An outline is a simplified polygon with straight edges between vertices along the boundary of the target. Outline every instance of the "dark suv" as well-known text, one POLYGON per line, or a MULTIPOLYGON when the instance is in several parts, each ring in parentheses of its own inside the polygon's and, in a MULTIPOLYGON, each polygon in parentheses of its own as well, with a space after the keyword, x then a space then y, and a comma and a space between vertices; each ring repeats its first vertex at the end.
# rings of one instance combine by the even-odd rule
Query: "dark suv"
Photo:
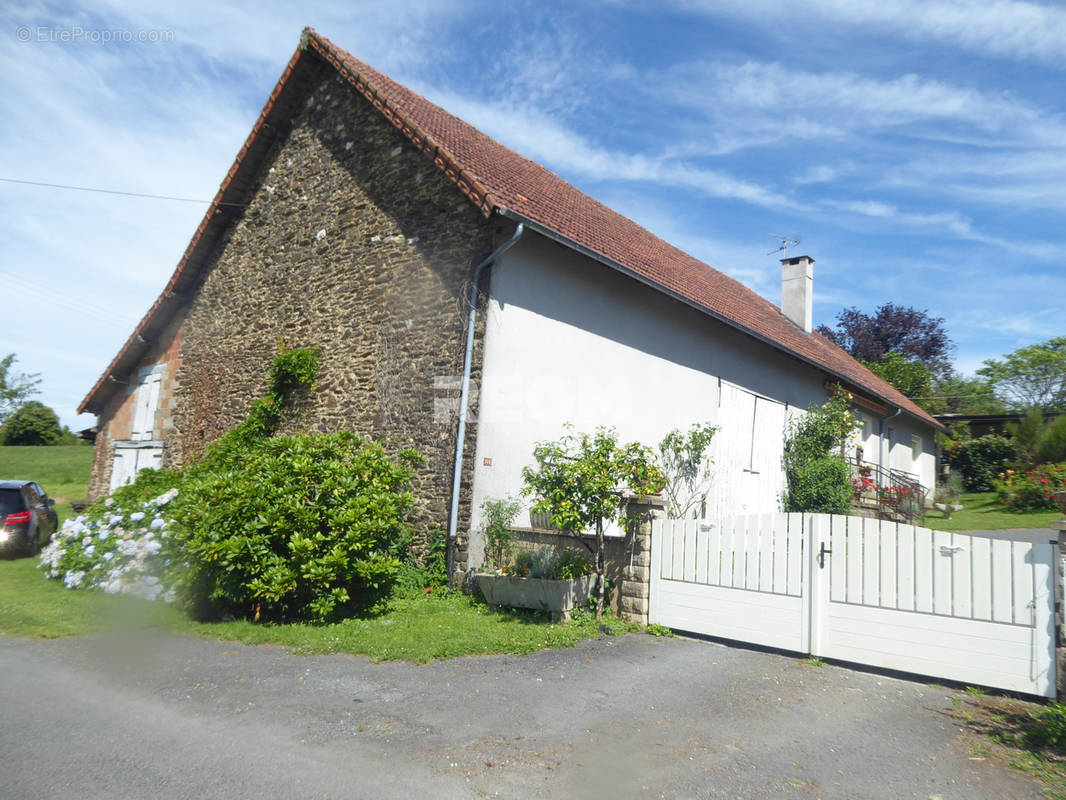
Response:
POLYGON ((0 554, 7 555, 21 552, 31 554, 38 552, 43 544, 47 543, 57 528, 57 515, 53 508, 55 503, 35 481, 0 481, 0 554))

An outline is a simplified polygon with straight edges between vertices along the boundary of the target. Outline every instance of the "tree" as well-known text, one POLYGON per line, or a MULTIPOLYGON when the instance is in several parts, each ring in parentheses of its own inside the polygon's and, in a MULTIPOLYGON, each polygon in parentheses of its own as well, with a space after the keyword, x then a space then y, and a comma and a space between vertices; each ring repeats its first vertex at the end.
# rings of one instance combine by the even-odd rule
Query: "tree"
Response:
POLYGON ((53 410, 37 401, 30 401, 23 404, 8 418, 0 432, 0 442, 4 445, 22 445, 43 446, 56 444, 63 432, 57 416, 53 410))
POLYGON ((1066 462, 1066 413, 1059 416, 1048 424, 1045 434, 1040 444, 1037 455, 1040 462, 1045 464, 1066 462))
POLYGON ((837 325, 834 330, 822 324, 817 330, 857 359, 864 362, 880 362, 893 350, 911 360, 917 360, 926 366, 935 378, 942 378, 951 374, 952 368, 950 356, 955 347, 944 328, 944 318, 930 316, 927 311, 886 303, 875 310, 874 315, 868 315, 854 307, 842 310, 837 316, 837 325))
POLYGON ((908 358, 901 353, 893 350, 886 354, 880 361, 864 362, 866 366, 896 388, 908 398, 913 398, 918 405, 928 411, 934 411, 936 405, 931 397, 932 373, 921 361, 908 358))
POLYGON ((930 394, 934 397, 933 404, 934 413, 949 413, 971 415, 1004 413, 1006 408, 1001 400, 996 396, 990 383, 983 378, 953 375, 934 381, 930 394))
POLYGON ((1060 336, 1044 342, 1026 346, 1004 356, 1002 360, 988 359, 976 372, 987 379, 997 393, 1011 406, 1021 409, 1037 409, 1043 411, 1066 411, 1066 336, 1060 336))
POLYGON ((41 382, 37 374, 28 375, 21 373, 15 373, 12 368, 17 359, 14 352, 0 359, 0 425, 25 402, 31 395, 39 393, 35 387, 41 382))
POLYGON ((1032 409, 1016 423, 1007 423, 1005 427, 1017 450, 1019 466, 1029 467, 1038 462, 1039 451, 1047 432, 1043 413, 1036 409, 1032 409))
POLYGON ((616 430, 599 427, 594 434, 576 433, 567 425, 568 433, 559 440, 537 443, 533 453, 538 466, 523 468, 523 495, 534 498, 533 512, 549 513, 552 526, 577 534, 594 527, 596 534, 595 547, 588 546, 594 557, 597 581, 596 618, 602 617, 605 592, 603 527, 605 522, 614 521, 625 526, 627 505, 625 493, 648 494, 659 492, 665 482, 650 450, 637 442, 619 445, 616 430))
POLYGON ((1053 464, 1066 461, 1066 413, 1046 422, 1044 413, 1036 409, 1032 409, 1016 423, 1009 423, 1005 426, 1017 450, 1017 466, 1026 468, 1039 464, 1053 464))
POLYGON ((686 518, 690 512, 698 510, 702 507, 710 491, 712 480, 710 469, 712 462, 707 452, 718 428, 708 423, 696 423, 685 434, 678 429, 673 430, 659 443, 659 465, 666 481, 663 491, 670 515, 679 519, 686 518))

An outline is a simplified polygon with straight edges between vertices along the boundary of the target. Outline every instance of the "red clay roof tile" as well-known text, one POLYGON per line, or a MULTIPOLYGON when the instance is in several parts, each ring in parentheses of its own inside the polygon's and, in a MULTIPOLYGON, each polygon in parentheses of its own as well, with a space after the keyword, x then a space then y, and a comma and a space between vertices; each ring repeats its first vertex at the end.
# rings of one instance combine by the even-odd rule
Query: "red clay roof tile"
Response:
POLYGON ((821 335, 805 333, 781 314, 778 308, 737 281, 662 240, 629 219, 608 208, 538 164, 512 150, 361 61, 312 30, 305 29, 297 50, 248 138, 164 292, 79 408, 102 405, 96 396, 181 277, 206 227, 216 219, 217 207, 237 172, 246 166, 245 157, 267 115, 271 112, 303 50, 312 49, 346 77, 375 107, 443 170, 484 214, 507 210, 678 296, 713 315, 833 374, 939 428, 938 422, 895 389, 821 335))
POLYGON ((847 380, 939 428, 939 423, 894 388, 820 334, 807 334, 785 317, 776 306, 737 281, 662 240, 633 221, 599 203, 553 173, 488 136, 381 73, 312 31, 307 31, 307 41, 318 52, 386 104, 410 126, 418 129, 458 171, 453 178, 486 188, 485 211, 508 209, 679 295, 768 341, 847 380))

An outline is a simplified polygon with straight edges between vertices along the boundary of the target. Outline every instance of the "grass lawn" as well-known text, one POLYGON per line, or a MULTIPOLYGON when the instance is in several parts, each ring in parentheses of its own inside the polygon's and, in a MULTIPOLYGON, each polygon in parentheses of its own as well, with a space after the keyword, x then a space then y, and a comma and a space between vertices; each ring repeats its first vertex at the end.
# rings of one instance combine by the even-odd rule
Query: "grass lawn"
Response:
POLYGON ((1044 794, 1052 800, 1066 800, 1066 751, 1062 749, 1066 709, 1056 703, 1049 706, 998 695, 986 695, 979 690, 970 689, 952 696, 952 714, 969 732, 969 745, 975 759, 996 761, 1032 775, 1044 784, 1044 794))
POLYGON ((70 504, 71 500, 80 500, 86 497, 94 449, 90 446, 0 446, 0 480, 15 479, 36 480, 55 501, 60 523, 73 513, 70 504))
MULTIPOLYGON (((462 594, 430 595, 390 601, 386 610, 378 616, 326 625, 297 624, 261 625, 243 621, 198 624, 167 604, 65 588, 60 581, 45 579, 34 558, 0 561, 0 635, 49 638, 134 629, 156 629, 246 643, 283 645, 299 653, 362 653, 374 660, 405 659, 419 663, 465 655, 500 653, 526 654, 549 647, 570 646, 581 640, 604 635, 593 615, 580 615, 567 624, 550 624, 543 614, 494 611, 462 594)), ((614 634, 639 629, 610 617, 601 621, 614 634)))
MULTIPOLYGON (((551 625, 543 614, 494 611, 462 594, 431 595, 391 600, 382 614, 365 619, 351 619, 328 625, 261 625, 245 622, 195 623, 178 610, 163 603, 65 588, 60 581, 46 579, 34 558, 0 561, 0 635, 40 638, 53 638, 132 629, 157 629, 253 644, 278 644, 301 653, 362 653, 374 660, 405 659, 421 663, 464 655, 498 653, 527 654, 547 647, 570 646, 583 639, 601 637, 600 624, 590 615, 577 616, 569 624, 551 625)), ((36 479, 56 501, 60 521, 73 513, 69 501, 86 497, 93 448, 80 446, 31 447, 0 447, 0 478, 36 479)), ((615 634, 638 628, 609 617, 602 621, 615 634)))
POLYGON ((960 502, 964 507, 962 511, 953 512, 950 519, 944 519, 941 511, 931 510, 926 513, 924 525, 935 530, 954 531, 1024 529, 1045 529, 1050 527, 1051 523, 1061 517, 1061 513, 1052 511, 1030 512, 1015 512, 1006 510, 996 499, 995 492, 962 494, 960 502))

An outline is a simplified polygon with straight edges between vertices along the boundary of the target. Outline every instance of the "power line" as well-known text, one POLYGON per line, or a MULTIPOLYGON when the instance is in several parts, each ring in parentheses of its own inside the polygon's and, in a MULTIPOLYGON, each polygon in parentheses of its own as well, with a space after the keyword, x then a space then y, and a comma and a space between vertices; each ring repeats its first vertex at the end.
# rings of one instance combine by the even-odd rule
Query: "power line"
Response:
MULTIPOLYGON (((7 178, 0 177, 0 182, 28 185, 42 187, 91 192, 123 196, 194 203, 208 204, 213 201, 188 198, 131 192, 91 187, 77 186, 7 178)), ((248 204, 227 202, 220 202, 219 206, 247 207, 248 204)))
POLYGON ((94 317, 102 321, 124 326, 131 326, 136 323, 136 319, 123 314, 114 312, 81 299, 58 293, 52 290, 47 291, 19 276, 0 270, 0 278, 7 284, 14 284, 18 291, 33 295, 41 300, 61 306, 71 311, 81 314, 94 317))
POLYGON ((967 394, 960 394, 918 397, 908 397, 908 399, 915 400, 951 399, 987 398, 994 398, 995 396, 993 392, 985 392, 987 393, 967 394))

